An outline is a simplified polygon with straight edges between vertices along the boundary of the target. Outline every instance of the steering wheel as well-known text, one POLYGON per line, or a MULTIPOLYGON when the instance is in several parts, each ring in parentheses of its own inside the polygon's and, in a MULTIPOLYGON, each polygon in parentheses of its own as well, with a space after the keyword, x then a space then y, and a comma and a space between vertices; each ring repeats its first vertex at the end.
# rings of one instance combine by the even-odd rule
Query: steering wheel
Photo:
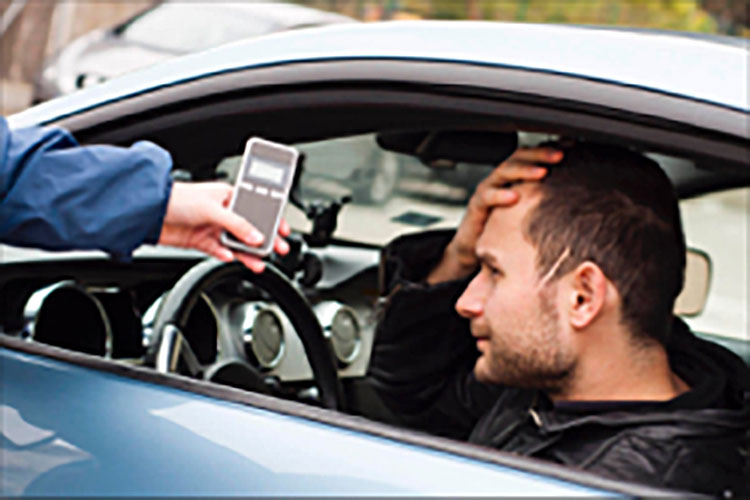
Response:
MULTIPOLYGON (((343 391, 336 369, 336 364, 332 350, 319 322, 306 299, 283 273, 268 262, 263 273, 254 273, 238 262, 224 263, 211 258, 194 266, 180 278, 166 297, 154 321, 154 341, 146 354, 146 363, 162 372, 175 372, 178 360, 182 360, 193 377, 216 381, 231 380, 243 388, 268 394, 269 389, 260 370, 254 366, 237 350, 208 365, 202 365, 182 334, 187 324, 190 312, 204 292, 227 279, 243 280, 266 292, 288 318, 301 340, 318 389, 322 406, 331 409, 343 409, 343 391)), ((234 334, 219 326, 219 342, 228 340, 220 337, 234 334)))

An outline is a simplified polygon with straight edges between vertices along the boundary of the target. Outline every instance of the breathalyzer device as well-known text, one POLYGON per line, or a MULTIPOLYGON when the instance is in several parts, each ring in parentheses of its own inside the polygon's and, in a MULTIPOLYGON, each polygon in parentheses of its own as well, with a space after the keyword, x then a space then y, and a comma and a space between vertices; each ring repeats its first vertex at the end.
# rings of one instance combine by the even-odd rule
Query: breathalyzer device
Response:
POLYGON ((254 137, 247 142, 229 208, 252 223, 265 236, 261 247, 249 247, 226 231, 221 236, 222 243, 227 246, 257 256, 267 256, 272 250, 281 218, 293 180, 299 154, 295 148, 254 137))

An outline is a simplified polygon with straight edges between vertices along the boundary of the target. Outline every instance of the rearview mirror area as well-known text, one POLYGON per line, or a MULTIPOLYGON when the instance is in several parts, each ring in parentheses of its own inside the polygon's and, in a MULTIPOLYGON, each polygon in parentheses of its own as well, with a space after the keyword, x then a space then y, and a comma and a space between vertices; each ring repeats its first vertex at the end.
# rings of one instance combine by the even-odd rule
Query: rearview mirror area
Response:
POLYGON ((483 165, 498 165, 513 153, 518 146, 518 136, 516 132, 478 131, 470 130, 442 130, 434 131, 383 133, 377 135, 377 143, 383 150, 410 155, 416 157, 426 166, 439 169, 453 168, 458 163, 469 163, 483 165))
POLYGON ((682 316, 692 317, 700 315, 703 311, 707 301, 711 278, 712 270, 712 265, 710 257, 705 252, 695 249, 688 248, 686 256, 685 282, 682 291, 675 301, 674 310, 674 314, 682 316))

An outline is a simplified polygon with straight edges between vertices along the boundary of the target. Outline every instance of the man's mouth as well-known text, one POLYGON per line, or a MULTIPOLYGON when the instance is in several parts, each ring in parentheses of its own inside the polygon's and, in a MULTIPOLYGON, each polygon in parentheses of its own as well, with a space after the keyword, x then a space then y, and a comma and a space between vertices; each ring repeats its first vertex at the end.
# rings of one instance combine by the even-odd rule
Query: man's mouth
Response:
POLYGON ((489 338, 489 334, 485 331, 482 329, 478 328, 473 325, 471 325, 470 329, 472 336, 476 338, 477 339, 485 340, 489 338))
POLYGON ((472 328, 471 332, 472 336, 476 339, 476 345, 479 350, 484 344, 488 343, 490 338, 488 334, 484 331, 480 331, 477 329, 472 328))
POLYGON ((483 354, 485 354, 489 351, 490 347, 490 342, 488 338, 477 338, 475 345, 476 346, 476 350, 483 354))

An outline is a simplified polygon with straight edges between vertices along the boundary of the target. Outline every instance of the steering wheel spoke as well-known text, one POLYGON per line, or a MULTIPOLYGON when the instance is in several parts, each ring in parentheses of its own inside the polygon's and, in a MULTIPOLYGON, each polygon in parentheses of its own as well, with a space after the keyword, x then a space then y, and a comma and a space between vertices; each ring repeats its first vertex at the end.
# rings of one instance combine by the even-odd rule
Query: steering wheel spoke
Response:
POLYGON ((146 363, 163 372, 176 372, 182 366, 190 376, 264 393, 281 392, 270 383, 260 368, 252 365, 242 347, 243 338, 231 330, 231 314, 227 311, 217 311, 220 319, 218 359, 204 366, 182 333, 187 324, 190 312, 204 292, 230 280, 245 281, 267 294, 286 316, 302 342, 320 396, 319 401, 322 406, 333 409, 344 409, 343 394, 332 349, 324 336, 321 325, 307 300, 283 273, 267 262, 265 272, 259 274, 253 273, 238 262, 225 264, 214 259, 208 259, 195 266, 179 279, 165 299, 154 321, 154 341, 146 356, 146 363))
POLYGON ((179 361, 182 360, 190 375, 196 378, 201 378, 205 372, 205 368, 199 361, 187 340, 182 333, 179 328, 171 324, 167 324, 163 329, 156 356, 156 369, 162 373, 177 372, 179 361))

